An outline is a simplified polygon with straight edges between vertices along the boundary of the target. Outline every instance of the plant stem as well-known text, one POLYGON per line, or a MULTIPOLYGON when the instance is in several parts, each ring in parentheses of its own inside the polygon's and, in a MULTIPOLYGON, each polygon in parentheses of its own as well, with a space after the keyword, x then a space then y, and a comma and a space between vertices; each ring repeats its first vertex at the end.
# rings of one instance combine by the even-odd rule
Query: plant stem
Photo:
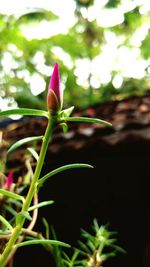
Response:
POLYGON ((54 117, 50 117, 52 118, 49 118, 47 127, 44 135, 43 138, 41 149, 38 161, 36 167, 31 184, 27 195, 21 211, 19 215, 18 213, 19 217, 17 221, 16 219, 16 225, 12 232, 11 238, 10 239, 6 246, 5 250, 3 252, 0 256, 0 267, 5 267, 7 263, 10 253, 12 253, 13 247, 14 246, 16 241, 18 238, 25 221, 25 217, 23 214, 23 212, 27 212, 30 206, 32 200, 36 191, 37 187, 37 182, 39 178, 44 162, 45 157, 49 142, 51 138, 54 126, 55 126, 56 120, 54 117))

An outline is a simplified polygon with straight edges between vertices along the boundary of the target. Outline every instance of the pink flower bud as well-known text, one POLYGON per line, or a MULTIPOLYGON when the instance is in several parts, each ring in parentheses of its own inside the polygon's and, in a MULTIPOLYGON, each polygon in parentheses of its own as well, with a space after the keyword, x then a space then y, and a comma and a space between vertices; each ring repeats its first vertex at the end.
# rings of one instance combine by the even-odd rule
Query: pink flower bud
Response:
POLYGON ((48 110, 55 113, 59 111, 62 107, 63 101, 63 92, 60 87, 60 78, 59 67, 57 63, 56 63, 54 67, 54 68, 50 81, 48 89, 47 102, 48 110))
POLYGON ((12 187, 13 183, 13 173, 11 170, 6 178, 6 180, 4 186, 6 190, 10 191, 12 187))

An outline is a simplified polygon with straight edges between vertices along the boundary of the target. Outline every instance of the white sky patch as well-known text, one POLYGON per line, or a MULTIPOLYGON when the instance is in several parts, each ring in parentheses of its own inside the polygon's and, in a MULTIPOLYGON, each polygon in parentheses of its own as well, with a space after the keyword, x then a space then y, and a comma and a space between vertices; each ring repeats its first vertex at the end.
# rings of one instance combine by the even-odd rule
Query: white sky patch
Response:
POLYGON ((92 61, 92 65, 91 72, 94 77, 99 77, 99 82, 102 84, 106 84, 110 82, 111 78, 111 71, 113 67, 113 62, 114 61, 110 60, 109 55, 105 54, 102 54, 98 56, 92 61))
POLYGON ((46 86, 46 82, 45 81, 39 74, 35 73, 31 76, 30 85, 30 89, 33 95, 36 95, 34 96, 38 95, 44 91, 46 86))
POLYGON ((60 34, 67 34, 70 25, 69 25, 67 20, 63 21, 58 19, 58 20, 47 22, 49 21, 42 21, 38 24, 30 25, 30 31, 28 26, 25 25, 21 27, 23 34, 28 40, 37 39, 42 40, 40 39, 48 38, 55 35, 60 34))
MULTIPOLYGON (((0 96, 0 110, 3 111, 10 109, 17 108, 18 108, 18 104, 17 103, 14 99, 13 97, 3 98, 0 96)), ((23 116, 17 115, 13 115, 8 117, 12 118, 10 119, 17 120, 19 119, 23 116)))
POLYGON ((75 8, 75 4, 73 0, 62 0, 64 1, 56 0, 55 1, 49 0, 24 0, 20 1, 16 0, 0 0, 0 12, 6 14, 10 15, 15 14, 24 14, 25 11, 27 11, 27 9, 38 8, 44 8, 53 12, 57 15, 63 17, 64 17, 67 15, 70 17, 73 12, 74 12, 75 8), (71 13, 70 15, 68 11, 72 12, 71 13), (68 8, 63 8, 66 7, 68 8))
POLYGON ((147 65, 147 61, 140 58, 140 49, 138 48, 128 48, 124 46, 121 46, 117 51, 115 59, 114 68, 115 70, 120 71, 121 74, 122 72, 123 77, 134 78, 135 78, 139 79, 144 77, 145 75, 145 69, 147 65))
POLYGON ((139 10, 141 14, 144 14, 149 13, 150 9, 150 1, 148 0, 143 0, 141 4, 141 6, 139 10))
POLYGON ((50 76, 51 70, 52 72, 52 67, 48 66, 45 64, 45 60, 44 53, 41 51, 37 51, 33 58, 32 59, 32 63, 35 64, 37 70, 44 75, 49 76, 50 76))
POLYGON ((131 1, 133 0, 122 0, 119 6, 119 7, 124 13, 132 11, 138 4, 137 2, 139 2, 137 0, 131 1))
POLYGON ((100 82, 100 78, 94 75, 92 75, 90 81, 91 86, 94 88, 99 88, 101 84, 100 82))
POLYGON ((13 58, 12 54, 9 52, 5 52, 3 55, 1 62, 1 63, 3 67, 3 71, 8 74, 9 74, 12 69, 17 69, 19 67, 18 62, 16 62, 13 58))
POLYGON ((122 85, 123 81, 123 77, 121 75, 117 74, 117 76, 116 74, 112 81, 113 86, 117 89, 119 89, 122 85))
POLYGON ((91 61, 87 58, 83 58, 85 59, 80 59, 76 60, 76 67, 74 73, 77 77, 77 81, 78 85, 83 86, 86 88, 89 86, 88 78, 90 74, 91 68, 91 61))
POLYGON ((73 66, 73 62, 70 55, 64 51, 61 47, 55 46, 50 50, 57 56, 57 57, 63 61, 64 65, 65 65, 69 68, 72 68, 73 66))
POLYGON ((136 30, 134 34, 131 36, 130 43, 132 46, 139 47, 141 46, 141 44, 145 37, 148 33, 150 26, 148 23, 146 23, 144 24, 136 30))
POLYGON ((25 79, 23 80, 27 83, 29 83, 31 78, 30 73, 29 71, 25 69, 26 70, 18 70, 16 74, 18 78, 23 79, 25 79))
POLYGON ((105 8, 100 11, 98 16, 97 17, 97 24, 102 27, 112 27, 119 24, 123 23, 124 19, 124 15, 122 11, 121 13, 121 10, 114 8, 107 9, 105 8))

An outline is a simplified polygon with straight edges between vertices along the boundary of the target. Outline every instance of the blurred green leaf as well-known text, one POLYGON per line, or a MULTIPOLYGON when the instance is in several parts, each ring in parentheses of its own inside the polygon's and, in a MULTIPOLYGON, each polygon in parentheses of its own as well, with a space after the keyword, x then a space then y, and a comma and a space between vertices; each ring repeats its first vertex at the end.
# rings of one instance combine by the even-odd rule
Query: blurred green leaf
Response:
POLYGON ((42 140, 43 136, 36 136, 32 137, 27 137, 20 140, 15 143, 8 149, 7 153, 10 154, 8 153, 12 152, 21 146, 29 142, 37 141, 42 140))
POLYGON ((17 115, 21 115, 26 116, 24 115, 31 116, 41 116, 48 117, 47 112, 42 110, 26 109, 27 108, 23 109, 25 108, 19 108, 17 109, 13 109, 2 111, 0 111, 0 116, 6 116, 17 115))
POLYGON ((4 189, 0 189, 0 194, 5 196, 19 200, 22 200, 20 201, 24 202, 24 197, 15 193, 14 193, 10 191, 8 191, 4 189))
POLYGON ((38 184, 39 186, 43 185, 44 182, 49 178, 61 172, 69 169, 80 168, 92 168, 94 167, 88 164, 85 164, 77 163, 75 164, 71 164, 65 165, 54 170, 50 172, 38 180, 38 184))
POLYGON ((27 149, 36 160, 37 162, 39 158, 39 157, 38 153, 33 149, 35 148, 29 147, 27 149))
POLYGON ((112 124, 103 120, 91 118, 85 117, 71 117, 67 118, 66 116, 65 121, 78 122, 83 122, 92 123, 103 124, 108 126, 112 126, 112 124))
POLYGON ((45 201, 41 202, 36 205, 32 206, 28 209, 29 212, 35 210, 33 209, 38 209, 45 206, 50 205, 51 205, 55 202, 52 200, 48 200, 50 201, 45 201))
POLYGON ((15 247, 17 248, 30 245, 50 245, 57 246, 70 247, 70 245, 60 241, 54 240, 45 240, 35 239, 33 240, 26 241, 16 244, 15 247))
POLYGON ((0 216, 0 221, 5 225, 7 229, 12 230, 13 228, 7 220, 1 215, 0 216))
POLYGON ((46 20, 49 21, 58 19, 58 16, 56 15, 51 11, 49 11, 43 8, 31 8, 31 9, 21 16, 17 19, 17 23, 19 23, 19 25, 23 23, 26 24, 26 23, 35 22, 39 22, 39 24, 42 20, 46 20))

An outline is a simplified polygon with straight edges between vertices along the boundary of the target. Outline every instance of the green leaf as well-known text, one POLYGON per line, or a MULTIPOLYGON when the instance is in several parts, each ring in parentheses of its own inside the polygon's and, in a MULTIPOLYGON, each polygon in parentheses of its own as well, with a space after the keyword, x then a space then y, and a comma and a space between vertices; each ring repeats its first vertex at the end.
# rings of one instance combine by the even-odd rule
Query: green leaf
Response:
POLYGON ((5 204, 4 205, 4 209, 5 207, 6 211, 10 212, 12 215, 16 217, 17 213, 12 207, 5 204))
POLYGON ((15 143, 11 146, 7 152, 8 153, 9 153, 15 150, 19 147, 23 145, 28 142, 37 141, 42 139, 44 137, 42 136, 36 136, 32 137, 28 137, 20 140, 15 143))
POLYGON ((7 220, 1 215, 0 216, 0 221, 5 225, 7 229, 12 230, 13 228, 7 220))
POLYGON ((117 252, 120 252, 126 254, 127 253, 124 249, 117 245, 112 245, 112 248, 116 249, 117 252))
POLYGON ((20 212, 25 218, 26 219, 30 221, 32 221, 32 217, 30 216, 29 212, 23 211, 24 212, 20 212))
POLYGON ((65 117, 65 121, 80 122, 94 123, 107 125, 108 126, 112 126, 112 124, 103 120, 91 118, 83 117, 65 117))
POLYGON ((55 20, 59 17, 58 16, 54 14, 54 13, 49 10, 45 10, 44 8, 39 8, 35 7, 32 9, 26 10, 25 14, 24 14, 18 18, 20 19, 17 20, 17 24, 19 21, 19 25, 23 23, 23 24, 28 25, 30 25, 30 23, 37 23, 35 22, 39 23, 43 20, 48 20, 46 21, 55 20))
POLYGON ((17 194, 6 190, 4 189, 0 189, 0 194, 5 195, 5 196, 19 200, 21 200, 23 203, 24 201, 25 200, 23 196, 17 194))
POLYGON ((46 219, 44 218, 42 218, 43 223, 45 227, 46 233, 45 232, 46 239, 49 239, 49 225, 46 219))
POLYGON ((67 133, 68 131, 68 125, 67 124, 63 122, 63 123, 60 124, 60 125, 62 128, 64 133, 67 133))
POLYGON ((28 148, 27 149, 36 160, 37 162, 39 158, 39 157, 38 153, 33 149, 35 148, 30 147, 28 148))
POLYGON ((54 170, 50 172, 44 176, 40 179, 39 178, 38 185, 40 185, 41 186, 46 180, 56 174, 69 169, 80 168, 92 168, 94 167, 88 164, 85 164, 77 163, 75 164, 71 164, 65 165, 54 170))
POLYGON ((0 116, 5 116, 16 115, 20 115, 35 116, 43 116, 48 118, 48 113, 46 111, 42 110, 30 109, 23 108, 20 108, 16 109, 11 109, 3 111, 0 112, 0 116))
POLYGON ((43 207, 49 205, 53 204, 55 202, 52 200, 48 200, 50 201, 45 201, 41 202, 36 205, 32 206, 27 210, 30 211, 31 211, 35 209, 43 207))
POLYGON ((13 204, 19 208, 22 208, 22 202, 21 204, 18 200, 14 199, 9 199, 8 202, 13 204))
POLYGON ((74 109, 74 106, 71 107, 60 112, 60 117, 65 117, 63 118, 67 117, 71 117, 70 116, 74 109))
POLYGON ((19 243, 15 245, 15 248, 17 248, 30 245, 52 245, 57 246, 70 247, 70 245, 60 241, 54 240, 47 240, 33 239, 35 240, 31 240, 19 243))
MULTIPOLYGON (((53 257, 54 255, 55 262, 57 267, 64 267, 64 263, 63 265, 64 262, 62 256, 62 248, 57 246, 55 246, 52 251, 53 257)), ((51 230, 52 238, 54 238, 54 240, 57 240, 57 236, 55 230, 53 226, 51 226, 51 230)))

